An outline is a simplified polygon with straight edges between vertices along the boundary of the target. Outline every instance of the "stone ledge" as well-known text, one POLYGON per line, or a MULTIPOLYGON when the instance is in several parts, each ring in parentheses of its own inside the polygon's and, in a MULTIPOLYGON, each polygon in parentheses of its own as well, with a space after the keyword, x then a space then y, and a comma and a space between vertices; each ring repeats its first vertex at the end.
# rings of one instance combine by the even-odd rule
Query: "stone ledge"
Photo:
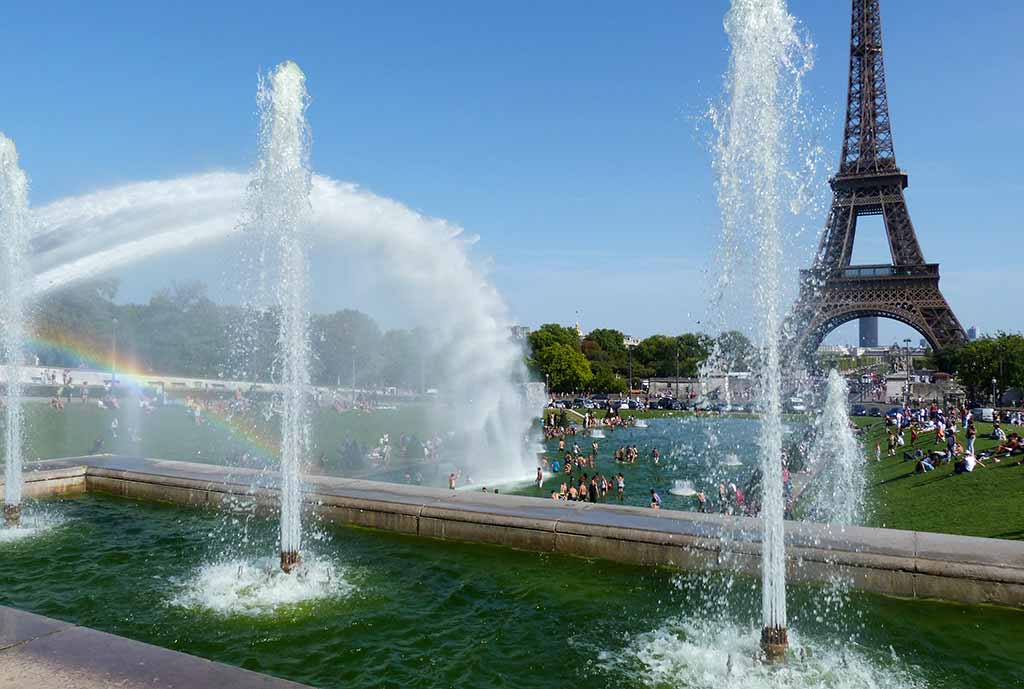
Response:
MULTIPOLYGON (((491 543, 524 549, 644 564, 694 568, 755 570, 760 557, 761 520, 607 504, 559 503, 545 499, 469 491, 463 492, 334 477, 304 476, 306 504, 332 521, 435 538, 491 543)), ((1024 608, 1024 542, 862 527, 833 528, 822 524, 786 522, 786 541, 790 572, 801 580, 822 581, 839 572, 859 588, 885 594, 924 596, 971 603, 981 601, 1024 608)), ((214 465, 107 455, 36 462, 26 479, 41 496, 49 485, 59 494, 65 481, 79 481, 88 489, 130 497, 217 508, 224 500, 249 499, 263 512, 277 510, 276 474, 214 465)))
POLYGON ((0 607, 0 685, 28 689, 104 689, 115 686, 124 689, 309 689, 303 685, 189 655, 7 607, 0 607))

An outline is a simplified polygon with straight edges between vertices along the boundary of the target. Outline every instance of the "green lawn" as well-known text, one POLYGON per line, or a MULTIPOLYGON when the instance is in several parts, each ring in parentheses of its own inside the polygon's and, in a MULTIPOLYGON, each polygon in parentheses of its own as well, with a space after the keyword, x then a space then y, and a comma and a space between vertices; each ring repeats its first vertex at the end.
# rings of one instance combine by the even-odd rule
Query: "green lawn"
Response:
MULTIPOLYGON (((903 451, 918 447, 927 452, 945 448, 935 443, 935 433, 922 434, 916 445, 907 445, 899 449, 897 458, 886 458, 886 432, 880 420, 861 417, 854 420, 868 429, 863 442, 869 459, 873 460, 876 441, 881 443, 882 462, 868 461, 869 511, 869 525, 890 528, 1024 540, 1024 467, 1016 464, 1021 458, 1004 459, 997 464, 987 460, 985 468, 977 467, 973 473, 955 475, 951 463, 942 464, 934 471, 923 474, 915 474, 915 462, 901 459, 903 451)), ((978 423, 977 452, 993 448, 999 443, 988 438, 992 424, 978 423)), ((961 430, 956 437, 965 444, 964 434, 961 430)), ((1011 432, 1016 429, 1011 427, 1003 429, 1011 432)))
MULTIPOLYGON (((183 406, 160 407, 150 415, 140 413, 137 408, 127 404, 117 411, 101 409, 97 405, 73 403, 63 411, 58 411, 39 401, 26 404, 26 458, 30 460, 83 455, 89 453, 99 438, 103 440, 102 452, 215 463, 234 463, 241 452, 267 457, 275 456, 278 442, 279 420, 275 417, 269 420, 256 414, 240 420, 207 412, 198 426, 183 406), (118 419, 119 426, 116 439, 109 426, 114 418, 118 419)), ((323 452, 326 468, 333 467, 339 460, 339 447, 353 439, 365 450, 374 447, 383 433, 388 433, 396 446, 401 434, 413 434, 425 440, 436 427, 430 407, 411 405, 389 410, 335 412, 332 408, 314 411, 311 426, 312 458, 317 459, 323 452)))

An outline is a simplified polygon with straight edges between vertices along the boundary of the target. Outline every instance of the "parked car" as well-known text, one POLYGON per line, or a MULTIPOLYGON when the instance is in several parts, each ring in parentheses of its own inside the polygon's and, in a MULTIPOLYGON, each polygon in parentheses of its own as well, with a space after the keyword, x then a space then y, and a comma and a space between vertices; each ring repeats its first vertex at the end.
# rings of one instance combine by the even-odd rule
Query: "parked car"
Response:
POLYGON ((867 408, 863 405, 858 404, 853 406, 851 410, 851 415, 860 417, 867 416, 867 408))
POLYGON ((994 422, 994 408, 980 407, 971 410, 972 417, 975 421, 988 422, 994 422))
POLYGON ((787 400, 786 406, 787 410, 792 413, 807 413, 807 408, 803 400, 798 397, 793 397, 787 400))
POLYGON ((882 413, 881 409, 877 407, 873 407, 868 410, 868 415, 872 417, 881 417, 882 413))

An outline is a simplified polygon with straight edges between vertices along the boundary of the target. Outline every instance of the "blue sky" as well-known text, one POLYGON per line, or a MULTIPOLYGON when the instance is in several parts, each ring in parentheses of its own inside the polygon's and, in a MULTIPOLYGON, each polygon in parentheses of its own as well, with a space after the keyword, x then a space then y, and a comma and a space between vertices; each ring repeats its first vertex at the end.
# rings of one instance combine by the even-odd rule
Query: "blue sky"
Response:
MULTIPOLYGON (((516 319, 526 324, 581 319, 585 328, 609 325, 640 335, 691 330, 704 315, 702 273, 714 249, 718 218, 707 151, 696 120, 719 91, 728 51, 721 23, 726 1, 684 2, 449 2, 279 3, 9 3, 0 29, 0 128, 17 142, 36 204, 122 182, 222 168, 247 169, 255 160, 255 75, 286 58, 297 61, 309 77, 315 169, 460 224, 482 238, 477 248, 516 319)), ((1024 136, 1020 82, 1024 67, 1024 4, 1007 0, 981 0, 968 8, 955 0, 882 1, 890 102, 898 162, 910 173, 909 204, 927 259, 943 263, 943 289, 966 327, 1020 330, 1024 136)), ((816 43, 816 66, 806 82, 815 107, 824 116, 829 169, 836 165, 848 56, 848 1, 791 0, 790 8, 816 43)), ((857 245, 863 259, 881 258, 881 237, 857 245)), ((883 326, 882 339, 903 338, 901 329, 883 326)), ((832 339, 852 340, 850 325, 832 339)))

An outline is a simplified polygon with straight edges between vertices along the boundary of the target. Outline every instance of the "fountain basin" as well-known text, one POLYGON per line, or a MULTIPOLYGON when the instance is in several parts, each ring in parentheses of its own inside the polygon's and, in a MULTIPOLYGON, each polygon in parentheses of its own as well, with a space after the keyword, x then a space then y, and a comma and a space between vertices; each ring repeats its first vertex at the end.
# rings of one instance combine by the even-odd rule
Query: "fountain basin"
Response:
POLYGON ((1013 686, 1020 678, 1019 611, 896 599, 853 593, 839 609, 834 589, 798 584, 790 589, 792 651, 785 665, 761 668, 752 659, 760 644, 760 629, 751 621, 758 604, 756 579, 714 574, 689 574, 667 569, 420 538, 414 536, 310 523, 307 560, 333 563, 341 585, 312 602, 283 598, 261 606, 210 598, 205 576, 210 562, 222 568, 236 558, 262 561, 268 576, 290 580, 274 567, 275 520, 255 517, 243 509, 201 510, 95 494, 62 499, 48 508, 61 513, 65 525, 36 539, 2 547, 0 603, 135 639, 327 689, 377 687, 384 676, 397 687, 501 686, 511 680, 544 689, 569 686, 585 666, 590 687, 835 687, 1013 686), (980 638, 1000 640, 968 657, 956 653, 965 620, 980 638))
MULTIPOLYGON (((564 503, 535 498, 456 491, 333 477, 304 476, 306 508, 326 521, 449 540, 487 543, 534 551, 567 554, 634 564, 665 566, 688 570, 734 570, 754 574, 760 566, 760 521, 756 519, 604 504, 564 503)), ((820 523, 786 522, 787 573, 793 580, 827 582, 837 576, 847 579, 855 589, 912 598, 934 598, 971 604, 985 603, 1024 608, 1024 542, 851 526, 835 531, 820 523)), ((193 463, 106 455, 34 462, 26 476, 26 496, 42 497, 52 491, 57 494, 87 491, 201 507, 248 504, 267 515, 277 511, 277 475, 252 470, 193 463)))

